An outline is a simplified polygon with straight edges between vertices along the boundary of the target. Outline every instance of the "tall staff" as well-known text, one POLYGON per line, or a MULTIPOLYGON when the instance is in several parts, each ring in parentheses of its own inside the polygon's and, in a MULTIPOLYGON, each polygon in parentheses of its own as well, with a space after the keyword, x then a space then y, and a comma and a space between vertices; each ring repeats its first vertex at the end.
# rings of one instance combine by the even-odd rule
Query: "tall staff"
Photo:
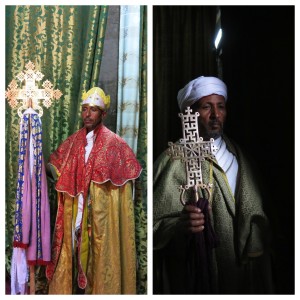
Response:
POLYGON ((15 218, 12 261, 11 264, 11 294, 27 294, 28 270, 28 265, 30 269, 30 293, 35 295, 35 265, 47 265, 51 259, 50 240, 50 213, 46 175, 42 151, 42 127, 41 118, 43 111, 40 101, 48 109, 52 104, 52 99, 59 99, 62 95, 61 90, 54 90, 50 81, 46 80, 42 85, 43 89, 38 88, 37 82, 41 81, 44 76, 40 71, 35 70, 35 65, 30 61, 25 65, 26 70, 19 73, 16 77, 21 84, 19 89, 17 80, 12 80, 7 89, 5 95, 11 108, 18 108, 18 114, 21 119, 20 124, 18 167, 18 175, 16 195, 15 218))

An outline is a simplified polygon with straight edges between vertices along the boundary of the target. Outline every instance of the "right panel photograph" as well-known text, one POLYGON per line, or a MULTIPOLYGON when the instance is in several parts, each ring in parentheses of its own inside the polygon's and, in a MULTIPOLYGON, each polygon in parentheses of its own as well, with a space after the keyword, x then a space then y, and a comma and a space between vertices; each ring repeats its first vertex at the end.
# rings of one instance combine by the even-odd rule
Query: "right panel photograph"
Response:
POLYGON ((295 6, 153 6, 153 234, 153 294, 295 294, 295 289, 295 149, 295 76, 295 6))

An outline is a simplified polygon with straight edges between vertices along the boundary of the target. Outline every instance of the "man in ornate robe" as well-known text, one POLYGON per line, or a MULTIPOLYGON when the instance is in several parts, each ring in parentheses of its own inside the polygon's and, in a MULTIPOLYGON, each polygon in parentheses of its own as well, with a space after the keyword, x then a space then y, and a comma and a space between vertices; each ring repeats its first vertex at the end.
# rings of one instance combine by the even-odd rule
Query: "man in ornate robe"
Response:
MULTIPOLYGON (((202 170, 203 182, 212 184, 209 215, 211 224, 217 238, 217 244, 212 250, 208 274, 209 289, 206 287, 205 293, 216 294, 234 294, 273 293, 270 265, 270 257, 268 252, 269 234, 269 227, 267 218, 263 210, 262 199, 256 179, 248 160, 238 146, 227 138, 223 133, 223 126, 226 116, 227 87, 219 78, 201 76, 188 83, 178 94, 178 102, 182 113, 188 105, 195 111, 199 112, 199 135, 205 139, 215 138, 214 142, 218 149, 215 159, 207 158, 202 163, 202 170)), ((178 186, 185 185, 186 177, 185 164, 179 160, 173 160, 165 151, 157 160, 154 165, 154 201, 153 205, 154 231, 153 243, 154 249, 154 294, 193 294, 198 292, 202 287, 191 288, 191 281, 198 282, 189 275, 197 272, 187 264, 191 251, 187 244, 191 236, 203 232, 208 228, 208 220, 200 209, 195 206, 187 204, 183 207, 180 201, 180 193, 178 186)), ((207 193, 199 189, 200 197, 207 197, 207 193)), ((190 193, 185 197, 190 200, 194 195, 190 193)))
POLYGON ((136 294, 136 263, 133 197, 133 181, 141 174, 141 168, 132 151, 125 141, 105 127, 101 122, 109 106, 110 98, 99 88, 94 88, 83 95, 82 112, 84 127, 69 137, 50 157, 49 164, 51 172, 57 178, 56 189, 58 193, 58 207, 52 247, 52 261, 46 270, 46 275, 49 281, 49 294, 70 294, 75 293, 98 294, 136 294))

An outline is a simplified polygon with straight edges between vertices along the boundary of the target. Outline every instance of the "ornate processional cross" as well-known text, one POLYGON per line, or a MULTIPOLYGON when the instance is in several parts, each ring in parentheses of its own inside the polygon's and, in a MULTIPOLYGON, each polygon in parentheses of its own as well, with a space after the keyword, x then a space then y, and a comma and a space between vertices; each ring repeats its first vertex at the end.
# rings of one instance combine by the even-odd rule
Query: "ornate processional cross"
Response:
MULTIPOLYGON (((31 109, 30 113, 38 111, 39 118, 43 115, 43 110, 41 106, 40 101, 42 101, 42 104, 48 109, 52 104, 52 98, 57 100, 62 96, 62 92, 58 89, 54 90, 52 83, 48 80, 44 81, 42 85, 43 89, 39 88, 37 83, 43 79, 44 75, 39 71, 35 70, 35 66, 30 60, 25 66, 26 70, 19 73, 15 78, 18 80, 13 79, 10 83, 5 93, 5 98, 7 98, 9 105, 14 108, 18 107, 18 114, 22 121, 23 111, 28 112, 28 109, 31 109), (21 88, 19 88, 17 80, 20 81, 21 83, 21 88)), ((30 264, 30 294, 35 294, 35 266, 30 264)), ((37 241, 31 241, 31 243, 35 243, 37 241)))
POLYGON ((170 147, 166 152, 174 159, 181 159, 181 161, 185 163, 186 173, 186 185, 178 187, 181 191, 180 201, 185 205, 184 194, 189 188, 193 188, 195 195, 195 201, 197 202, 199 198, 198 193, 198 187, 207 190, 209 195, 212 184, 204 184, 202 178, 201 162, 207 157, 214 159, 217 148, 214 144, 214 139, 212 138, 208 141, 203 141, 203 137, 199 137, 198 126, 198 121, 199 113, 192 114, 192 112, 189 106, 185 109, 186 114, 179 113, 179 117, 181 118, 183 134, 183 138, 179 140, 179 143, 175 144, 171 142, 167 143, 170 147))
POLYGON ((18 109, 18 115, 22 118, 22 110, 27 110, 25 109, 31 108, 39 111, 39 117, 43 116, 43 110, 39 103, 40 100, 43 101, 43 105, 48 109, 52 104, 52 99, 59 99, 62 95, 61 91, 57 89, 54 91, 52 83, 48 80, 44 81, 42 85, 44 89, 39 89, 36 83, 37 81, 41 81, 44 76, 41 72, 35 70, 35 65, 30 61, 25 65, 26 71, 20 72, 16 77, 22 84, 23 80, 24 82, 23 88, 19 89, 17 81, 13 79, 8 86, 5 96, 8 100, 9 104, 12 108, 16 108, 18 105, 18 100, 22 105, 18 109))

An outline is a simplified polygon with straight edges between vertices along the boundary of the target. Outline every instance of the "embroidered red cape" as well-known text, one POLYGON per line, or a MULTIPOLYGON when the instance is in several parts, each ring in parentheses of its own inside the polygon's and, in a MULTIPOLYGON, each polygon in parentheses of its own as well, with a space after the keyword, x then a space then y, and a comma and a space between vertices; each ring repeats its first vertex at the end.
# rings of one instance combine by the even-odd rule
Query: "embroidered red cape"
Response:
POLYGON ((131 149, 123 139, 111 131, 102 124, 93 132, 96 136, 93 148, 85 166, 84 160, 86 141, 86 129, 82 128, 63 142, 55 152, 51 154, 49 162, 55 166, 60 175, 56 186, 56 190, 67 193, 72 196, 76 196, 80 193, 86 195, 90 182, 103 183, 110 180, 115 185, 120 186, 124 185, 127 181, 138 178, 142 170, 140 165, 131 149))
MULTIPOLYGON (((142 169, 133 152, 123 139, 101 124, 94 131, 95 138, 93 147, 86 164, 85 163, 86 129, 82 128, 71 136, 61 144, 57 150, 51 154, 49 161, 56 168, 60 175, 56 185, 56 190, 60 192, 65 192, 74 197, 82 192, 85 202, 87 198, 90 182, 103 183, 110 180, 115 185, 120 186, 124 185, 127 181, 138 178, 142 169)), ((62 245, 64 226, 63 222, 64 208, 61 193, 58 198, 58 208, 56 221, 52 246, 52 258, 51 263, 47 266, 46 273, 48 280, 52 279, 59 257, 62 245)), ((87 283, 87 279, 84 273, 79 258, 78 265, 78 284, 80 288, 85 288, 87 283)), ((81 242, 81 235, 78 238, 78 251, 80 254, 81 242)))

